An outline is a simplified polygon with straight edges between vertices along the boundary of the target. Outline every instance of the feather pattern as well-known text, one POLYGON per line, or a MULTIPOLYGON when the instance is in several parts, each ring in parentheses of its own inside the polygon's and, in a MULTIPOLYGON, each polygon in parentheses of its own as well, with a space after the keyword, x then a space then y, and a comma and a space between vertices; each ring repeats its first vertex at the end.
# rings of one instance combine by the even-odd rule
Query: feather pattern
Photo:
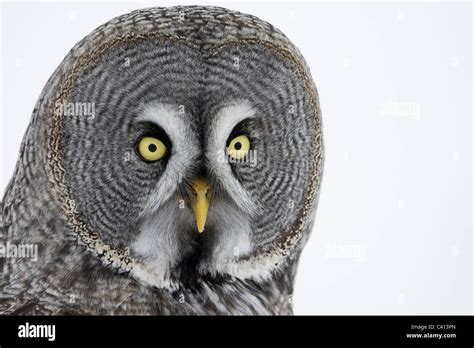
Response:
POLYGON ((101 26, 75 45, 48 81, 35 107, 31 121, 22 143, 18 163, 0 206, 0 244, 33 245, 38 248, 38 260, 16 257, 0 258, 0 313, 16 315, 29 314, 168 314, 195 315, 250 314, 292 314, 292 292, 299 257, 312 229, 323 169, 323 149, 321 117, 317 92, 308 67, 299 51, 278 29, 256 17, 216 7, 178 6, 143 9, 115 18, 101 26), (205 232, 198 235, 190 203, 193 179, 204 176, 210 183, 210 204, 205 232), (147 134, 168 137, 167 158, 150 164, 136 155, 136 141, 147 134), (250 138, 255 161, 230 163, 218 155, 228 146, 226 140, 238 131, 250 138))

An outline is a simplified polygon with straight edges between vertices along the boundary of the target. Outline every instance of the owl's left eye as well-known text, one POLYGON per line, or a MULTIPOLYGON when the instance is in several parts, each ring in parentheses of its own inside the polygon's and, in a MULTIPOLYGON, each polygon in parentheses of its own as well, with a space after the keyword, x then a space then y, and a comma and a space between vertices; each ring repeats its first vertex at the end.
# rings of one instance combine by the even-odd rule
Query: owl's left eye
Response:
POLYGON ((233 159, 237 160, 241 160, 247 155, 250 150, 251 145, 250 143, 250 139, 245 135, 241 135, 234 137, 229 143, 227 149, 227 155, 233 159))
POLYGON ((142 159, 147 162, 154 162, 162 159, 165 155, 167 151, 167 147, 165 145, 160 139, 152 137, 142 137, 138 143, 137 151, 142 159))

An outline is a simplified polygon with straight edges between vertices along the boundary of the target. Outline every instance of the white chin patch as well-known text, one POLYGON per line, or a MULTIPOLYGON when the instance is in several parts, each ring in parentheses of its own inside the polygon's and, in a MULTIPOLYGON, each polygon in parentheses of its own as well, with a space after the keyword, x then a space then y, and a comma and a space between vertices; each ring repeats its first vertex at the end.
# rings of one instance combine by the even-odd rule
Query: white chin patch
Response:
POLYGON ((152 214, 145 216, 137 237, 131 247, 132 255, 137 256, 148 271, 152 273, 156 278, 165 284, 169 282, 171 269, 181 257, 184 250, 178 234, 176 220, 179 213, 178 204, 172 199, 162 205, 152 214))
MULTIPOLYGON (((217 209, 210 209, 208 220, 209 227, 201 236, 204 240, 203 245, 204 251, 202 258, 196 266, 196 272, 202 275, 228 275, 236 278, 261 280, 269 278, 284 256, 277 253, 269 257, 246 257, 253 253, 250 220, 246 213, 236 208, 234 203, 223 199, 216 203, 217 209)), ((173 281, 176 275, 172 272, 179 271, 180 264, 196 245, 193 241, 198 235, 192 215, 187 208, 180 209, 174 200, 169 200, 152 215, 147 216, 142 225, 138 236, 131 248, 132 254, 141 265, 140 272, 150 274, 145 277, 140 275, 141 280, 145 279, 147 283, 160 288, 175 289, 179 288, 179 284, 173 281)))
POLYGON ((250 219, 247 213, 237 208, 235 204, 227 199, 221 199, 216 203, 217 209, 211 209, 208 218, 208 224, 213 227, 209 232, 213 234, 208 236, 207 253, 208 253, 199 266, 199 272, 202 274, 210 274, 215 275, 216 273, 227 274, 227 266, 235 262, 242 256, 251 253, 252 249, 250 219))

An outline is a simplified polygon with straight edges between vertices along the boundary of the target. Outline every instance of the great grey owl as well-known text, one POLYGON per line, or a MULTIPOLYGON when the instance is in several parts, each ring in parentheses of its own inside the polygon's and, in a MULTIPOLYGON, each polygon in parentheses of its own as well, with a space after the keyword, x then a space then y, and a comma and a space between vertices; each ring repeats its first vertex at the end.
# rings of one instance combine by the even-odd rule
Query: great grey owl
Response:
POLYGON ((29 245, 38 247, 37 259, 10 255, 1 257, 0 313, 8 314, 291 314, 293 286, 298 260, 312 229, 320 187, 323 163, 322 127, 318 95, 308 67, 298 50, 277 28, 253 16, 217 7, 180 6, 176 7, 141 9, 113 19, 98 28, 74 46, 44 87, 23 140, 17 165, 1 204, 1 242, 4 249, 29 245))

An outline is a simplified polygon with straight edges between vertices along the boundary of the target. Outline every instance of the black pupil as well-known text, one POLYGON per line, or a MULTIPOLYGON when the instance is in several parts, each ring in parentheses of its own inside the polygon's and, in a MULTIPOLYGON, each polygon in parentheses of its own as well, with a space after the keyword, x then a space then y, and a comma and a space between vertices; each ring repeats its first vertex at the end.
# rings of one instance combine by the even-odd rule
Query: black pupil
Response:
POLYGON ((242 148, 242 144, 240 142, 236 142, 234 146, 234 147, 236 150, 240 150, 242 148))
POLYGON ((151 152, 155 152, 157 150, 157 146, 155 144, 151 144, 148 146, 148 150, 151 152))

